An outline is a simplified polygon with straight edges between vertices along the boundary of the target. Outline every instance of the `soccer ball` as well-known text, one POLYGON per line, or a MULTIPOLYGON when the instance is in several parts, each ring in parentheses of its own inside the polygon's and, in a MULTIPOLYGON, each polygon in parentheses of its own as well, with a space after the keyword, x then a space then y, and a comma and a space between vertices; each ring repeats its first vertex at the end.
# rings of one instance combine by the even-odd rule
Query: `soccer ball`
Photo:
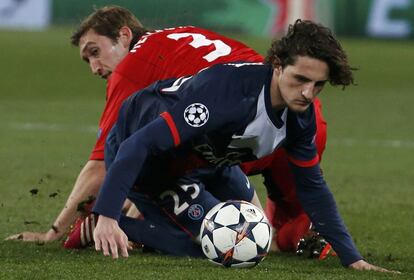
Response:
POLYGON ((218 204, 209 211, 203 221, 200 232, 200 236, 202 249, 207 258, 213 263, 227 267, 253 267, 263 260, 269 250, 271 242, 272 231, 268 221, 263 212, 258 208, 252 204, 245 201, 226 201, 218 204))

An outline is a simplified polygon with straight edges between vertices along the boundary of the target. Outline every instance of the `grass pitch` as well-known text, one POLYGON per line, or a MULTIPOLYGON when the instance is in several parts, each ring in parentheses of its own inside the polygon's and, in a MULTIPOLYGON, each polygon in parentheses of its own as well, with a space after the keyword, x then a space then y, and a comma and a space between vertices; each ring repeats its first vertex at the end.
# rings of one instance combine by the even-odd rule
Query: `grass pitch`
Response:
MULTIPOLYGON (((327 149, 322 164, 325 176, 335 196, 341 213, 363 256, 370 262, 388 268, 402 271, 402 275, 392 275, 373 272, 357 272, 342 268, 335 257, 322 262, 304 259, 287 254, 272 254, 256 268, 238 270, 217 268, 205 260, 178 258, 131 252, 130 258, 113 261, 91 250, 73 251, 63 250, 59 242, 43 245, 0 241, 0 279, 153 279, 163 277, 176 279, 414 279, 414 201, 414 160, 414 126, 412 120, 413 89, 412 64, 414 60, 414 43, 349 40, 342 40, 353 66, 361 69, 355 73, 357 85, 343 91, 328 87, 321 95, 325 117, 329 124, 327 149)), ((78 50, 69 46, 70 29, 53 29, 46 32, 0 32, 2 72, 0 76, 0 156, 2 164, 0 171, 0 239, 21 231, 46 231, 63 205, 82 166, 86 161, 95 139, 98 119, 104 103, 105 83, 90 74, 88 68, 78 57, 78 50)), ((239 38, 264 54, 269 43, 266 39, 239 38)), ((254 177, 261 199, 265 196, 260 177, 254 177)))

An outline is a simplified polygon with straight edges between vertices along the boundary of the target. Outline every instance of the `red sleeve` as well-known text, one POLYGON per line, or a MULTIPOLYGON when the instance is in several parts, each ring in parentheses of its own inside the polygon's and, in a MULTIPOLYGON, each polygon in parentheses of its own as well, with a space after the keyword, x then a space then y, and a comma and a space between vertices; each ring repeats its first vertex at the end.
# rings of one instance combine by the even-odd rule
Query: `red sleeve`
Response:
POLYGON ((91 160, 104 160, 104 147, 106 138, 109 132, 116 121, 118 117, 118 114, 120 107, 125 99, 127 98, 133 93, 139 89, 139 86, 134 83, 123 77, 117 72, 113 72, 109 80, 108 80, 106 101, 104 110, 101 116, 99 124, 99 131, 97 140, 93 150, 89 158, 91 160))

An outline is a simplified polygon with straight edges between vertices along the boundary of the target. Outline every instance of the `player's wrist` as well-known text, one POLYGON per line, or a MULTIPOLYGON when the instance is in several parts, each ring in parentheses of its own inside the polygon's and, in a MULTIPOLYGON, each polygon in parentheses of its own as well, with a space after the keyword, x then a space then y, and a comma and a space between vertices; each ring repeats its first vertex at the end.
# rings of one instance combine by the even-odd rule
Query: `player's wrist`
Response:
POLYGON ((51 225, 51 229, 55 234, 59 234, 60 232, 58 227, 54 224, 51 225))
POLYGON ((58 239, 63 235, 63 231, 57 226, 55 225, 57 224, 52 224, 49 230, 46 234, 46 240, 44 241, 54 241, 58 239))
POLYGON ((99 215, 98 224, 100 220, 102 223, 111 224, 118 224, 118 221, 112 217, 103 215, 99 215))

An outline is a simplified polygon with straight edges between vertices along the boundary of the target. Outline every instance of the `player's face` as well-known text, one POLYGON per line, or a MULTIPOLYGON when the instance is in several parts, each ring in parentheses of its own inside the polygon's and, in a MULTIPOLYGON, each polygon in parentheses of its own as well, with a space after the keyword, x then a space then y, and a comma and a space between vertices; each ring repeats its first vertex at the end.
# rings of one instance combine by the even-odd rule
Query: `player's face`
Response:
POLYGON ((127 54, 129 50, 129 45, 125 44, 122 40, 118 40, 115 44, 111 39, 105 36, 97 34, 93 29, 91 29, 81 37, 79 42, 80 54, 81 58, 87 63, 88 63, 93 74, 98 75, 103 79, 107 79, 115 68, 119 63, 127 54))
POLYGON ((301 112, 305 111, 313 101, 314 98, 320 93, 328 79, 329 75, 329 67, 324 61, 306 56, 298 56, 294 65, 287 65, 284 69, 278 68, 274 70, 274 76, 277 80, 277 90, 280 97, 281 105, 286 106, 292 111, 301 112))

